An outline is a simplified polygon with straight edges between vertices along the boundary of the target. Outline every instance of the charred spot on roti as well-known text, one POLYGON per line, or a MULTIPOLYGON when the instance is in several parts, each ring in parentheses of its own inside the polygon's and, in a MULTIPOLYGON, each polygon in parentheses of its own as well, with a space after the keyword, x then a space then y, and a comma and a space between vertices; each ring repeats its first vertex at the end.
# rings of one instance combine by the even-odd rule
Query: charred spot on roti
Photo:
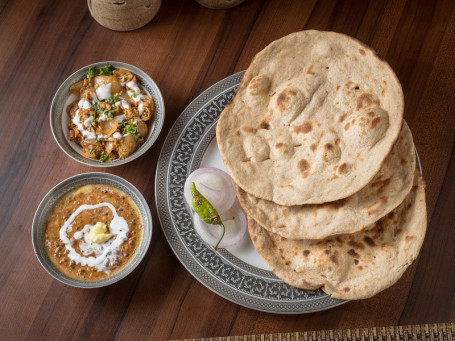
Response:
POLYGON ((310 65, 307 69, 306 74, 312 75, 316 74, 312 71, 313 65, 310 65))
POLYGON ((347 202, 347 199, 342 199, 335 201, 321 204, 320 207, 321 208, 325 209, 332 212, 337 211, 341 208, 345 206, 347 202))
POLYGON ((364 56, 366 54, 365 51, 366 50, 360 49, 359 48, 359 53, 364 56))
POLYGON ((284 143, 280 142, 276 144, 275 147, 275 148, 279 149, 283 147, 284 147, 284 143))
POLYGON ((341 154, 341 150, 339 146, 337 144, 329 142, 325 142, 318 150, 318 154, 320 158, 321 159, 326 163, 332 163, 336 161, 340 158, 341 154))
POLYGON ((241 127, 241 130, 246 133, 255 134, 257 131, 257 129, 249 126, 247 126, 246 125, 241 127))
POLYGON ((276 108, 276 110, 280 116, 280 120, 285 124, 289 124, 297 118, 302 112, 308 101, 307 97, 299 89, 289 86, 279 92, 270 102, 271 108, 276 108))
POLYGON ((362 93, 357 99, 356 111, 357 111, 363 108, 368 108, 375 104, 379 105, 379 101, 376 99, 374 99, 372 94, 370 93, 362 93))
POLYGON ((236 130, 235 134, 236 136, 240 136, 240 131, 238 130, 236 130))
POLYGON ((338 264, 338 259, 336 255, 337 254, 332 254, 330 257, 330 259, 333 263, 338 264))
POLYGON ((323 251, 325 252, 324 253, 327 255, 331 253, 331 251, 327 249, 323 251))
POLYGON ((405 241, 408 242, 409 242, 417 237, 409 235, 408 235, 405 237, 405 241))
POLYGON ((358 265, 359 261, 358 259, 354 259, 355 266, 356 265, 358 265))
POLYGON ((277 100, 277 105, 278 109, 282 112, 287 111, 285 110, 293 104, 292 102, 296 101, 297 95, 297 93, 295 89, 285 89, 278 95, 277 100))
POLYGON ((375 187, 381 188, 385 187, 389 185, 391 181, 391 177, 388 178, 383 180, 380 178, 374 181, 370 186, 375 187))
POLYGON ((336 174, 333 174, 331 178, 327 179, 330 181, 336 180, 338 177, 336 174))
POLYGON ((253 96, 258 95, 265 94, 268 92, 270 85, 270 79, 265 75, 259 75, 255 77, 249 82, 247 89, 248 94, 252 95, 253 96))
POLYGON ((364 244, 363 243, 352 240, 351 239, 348 243, 348 245, 355 249, 357 249, 361 250, 365 248, 364 244))
POLYGON ((296 125, 292 127, 294 133, 300 134, 301 133, 306 134, 312 131, 313 127, 311 122, 307 121, 306 121, 300 125, 296 125))
POLYGON ((376 127, 379 123, 381 121, 381 117, 375 117, 371 122, 371 128, 374 128, 372 129, 376 128, 376 127))
POLYGON ((316 143, 312 143, 310 146, 310 150, 314 152, 317 150, 318 143, 314 142, 316 143))
POLYGON ((303 253, 303 254, 306 258, 310 253, 310 250, 304 250, 303 253))
POLYGON ((310 166, 309 162, 305 159, 300 159, 297 164, 297 168, 303 173, 307 172, 310 168, 310 166))
POLYGON ((260 123, 260 129, 269 130, 270 130, 270 124, 264 120, 260 123))
POLYGON ((363 239, 367 245, 368 244, 370 246, 376 246, 375 242, 370 237, 366 236, 363 239))
POLYGON ((353 257, 359 257, 359 254, 353 249, 351 249, 346 252, 353 257))
POLYGON ((343 174, 347 174, 349 172, 350 168, 348 163, 345 162, 340 165, 339 166, 337 170, 338 174, 343 175, 343 174))
POLYGON ((389 117, 386 111, 378 107, 372 109, 359 111, 351 122, 351 126, 346 126, 343 133, 345 138, 350 141, 354 145, 363 148, 371 148, 379 141, 383 138, 389 126, 389 117))
POLYGON ((344 121, 347 115, 345 112, 344 114, 340 115, 339 119, 338 117, 338 122, 341 123, 344 121))
POLYGON ((286 184, 288 185, 279 185, 280 188, 292 188, 290 189, 294 188, 294 186, 290 184, 286 184))
POLYGON ((350 122, 347 122, 344 127, 344 130, 348 130, 350 127, 350 122))
POLYGON ((344 286, 343 291, 348 292, 350 291, 350 288, 349 287, 345 287, 344 286))

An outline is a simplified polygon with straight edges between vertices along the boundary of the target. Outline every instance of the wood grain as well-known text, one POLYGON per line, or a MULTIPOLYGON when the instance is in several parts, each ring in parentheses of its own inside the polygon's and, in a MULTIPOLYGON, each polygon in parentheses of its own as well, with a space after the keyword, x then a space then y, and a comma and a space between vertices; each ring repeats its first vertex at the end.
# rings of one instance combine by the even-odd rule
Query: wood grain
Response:
POLYGON ((3 339, 149 339, 153 340, 303 331, 312 330, 448 322, 455 320, 455 205, 455 85, 455 2, 450 0, 380 1, 275 1, 247 0, 240 6, 227 10, 210 10, 190 0, 163 1, 161 9, 151 23, 140 29, 129 32, 115 32, 98 25, 91 17, 84 0, 65 1, 47 0, 1 0, 0 8, 0 113, 3 126, 0 147, 0 288, 0 331, 3 339), (167 132, 182 111, 201 91, 230 74, 247 68, 255 54, 275 39, 302 29, 334 30, 354 36, 372 47, 390 63, 402 83, 406 101, 405 117, 411 128, 421 160, 427 186, 428 232, 420 257, 396 285, 370 299, 346 304, 331 310, 305 315, 282 316, 254 311, 234 304, 212 293, 189 274, 176 258, 163 235, 156 210, 154 191, 155 172, 159 154, 167 132), (57 146, 50 131, 48 114, 53 95, 62 81, 76 70, 96 61, 117 60, 138 66, 150 75, 161 89, 166 105, 166 117, 162 134, 152 149, 140 158, 124 166, 100 170, 124 177, 140 189, 151 207, 153 219, 153 239, 148 252, 140 266, 127 278, 107 288, 84 290, 68 287, 52 279, 40 266, 33 252, 30 235, 32 219, 40 200, 56 184, 69 176, 98 169, 83 166, 69 159, 57 146))

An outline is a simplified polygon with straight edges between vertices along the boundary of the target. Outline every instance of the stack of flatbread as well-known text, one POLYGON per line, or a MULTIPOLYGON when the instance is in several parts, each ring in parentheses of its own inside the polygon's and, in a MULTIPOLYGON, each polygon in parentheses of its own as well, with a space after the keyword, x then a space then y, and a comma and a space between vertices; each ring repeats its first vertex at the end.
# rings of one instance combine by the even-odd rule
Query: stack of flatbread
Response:
POLYGON ((427 224, 424 182, 416 166, 415 147, 410 129, 403 120, 404 100, 400 83, 390 66, 365 45, 348 36, 332 32, 301 31, 273 42, 256 56, 246 72, 233 100, 221 114, 217 127, 217 142, 224 162, 233 180, 239 200, 249 219, 249 233, 258 252, 278 277, 290 285, 305 289, 321 289, 334 297, 344 299, 361 299, 370 297, 394 284, 417 256, 423 241, 427 224))

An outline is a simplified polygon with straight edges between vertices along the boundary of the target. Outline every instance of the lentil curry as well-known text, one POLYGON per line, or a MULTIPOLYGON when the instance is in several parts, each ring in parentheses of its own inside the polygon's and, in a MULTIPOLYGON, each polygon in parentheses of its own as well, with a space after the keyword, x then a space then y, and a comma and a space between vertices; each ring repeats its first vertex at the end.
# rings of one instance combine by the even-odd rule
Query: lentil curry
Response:
POLYGON ((108 278, 122 270, 134 257, 141 243, 143 230, 142 220, 138 208, 131 198, 123 192, 109 185, 87 185, 75 189, 58 201, 52 210, 47 220, 44 232, 43 241, 47 255, 57 269, 66 276, 83 281, 96 281, 108 278))

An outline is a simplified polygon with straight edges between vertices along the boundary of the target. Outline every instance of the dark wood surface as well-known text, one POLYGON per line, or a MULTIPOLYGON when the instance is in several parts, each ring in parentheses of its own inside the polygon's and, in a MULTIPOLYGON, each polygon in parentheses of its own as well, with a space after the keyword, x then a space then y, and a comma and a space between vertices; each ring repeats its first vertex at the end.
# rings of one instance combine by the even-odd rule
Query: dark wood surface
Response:
POLYGON ((191 337, 218 336, 443 322, 455 320, 455 61, 455 1, 311 1, 270 1, 248 0, 238 7, 228 10, 209 10, 192 1, 164 0, 159 13, 146 27, 130 32, 113 32, 99 25, 91 17, 85 1, 30 0, 0 0, 0 111, 2 126, 0 134, 0 340, 25 339, 169 339, 191 337), (410 125, 421 160, 427 187, 428 231, 420 257, 396 285, 368 300, 350 302, 337 308, 313 314, 284 316, 259 312, 238 306, 212 293, 189 274, 174 255, 163 234, 156 212, 154 190, 155 172, 160 150, 167 132, 183 109, 205 88, 233 73, 247 68, 254 55, 273 40, 302 29, 334 30, 354 36, 376 49, 394 68, 403 86, 406 101, 405 118, 410 125), (49 125, 49 111, 51 100, 60 83, 70 74, 81 67, 103 60, 119 60, 138 66, 150 75, 160 87, 166 104, 166 118, 161 136, 151 150, 137 160, 127 165, 102 170, 125 178, 139 188, 150 205, 153 217, 153 239, 146 257, 132 274, 117 284, 102 289, 84 290, 66 286, 52 279, 39 264, 33 252, 30 235, 33 215, 41 199, 54 185, 72 175, 99 170, 81 165, 67 157, 54 142, 49 125))

